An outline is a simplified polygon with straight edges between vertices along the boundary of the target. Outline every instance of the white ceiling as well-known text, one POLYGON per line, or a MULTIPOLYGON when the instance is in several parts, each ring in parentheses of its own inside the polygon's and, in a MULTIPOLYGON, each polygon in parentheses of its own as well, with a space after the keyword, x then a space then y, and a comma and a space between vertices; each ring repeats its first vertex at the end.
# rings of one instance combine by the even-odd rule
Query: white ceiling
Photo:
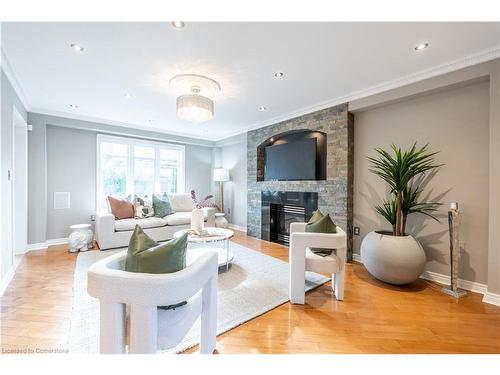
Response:
POLYGON ((3 23, 3 50, 24 93, 30 111, 61 115, 74 118, 84 118, 212 140, 218 140, 286 118, 406 82, 459 67, 465 64, 498 57, 500 50, 500 23, 186 23, 185 29, 175 29, 168 23, 3 23), (192 124, 177 118, 175 111, 175 94, 168 86, 169 78, 182 73, 203 74, 219 82, 223 90, 214 98, 215 115, 213 120, 204 124, 192 124), (430 47, 417 53, 413 47, 420 42, 428 42, 430 47), (69 47, 72 42, 85 47, 81 54, 69 47), (276 79, 273 74, 278 71, 285 72, 283 79, 276 79), (259 106, 266 106, 268 111, 259 111, 259 106), (69 108, 70 103, 78 105, 77 109, 69 108), (129 92, 133 99, 124 98, 129 92))

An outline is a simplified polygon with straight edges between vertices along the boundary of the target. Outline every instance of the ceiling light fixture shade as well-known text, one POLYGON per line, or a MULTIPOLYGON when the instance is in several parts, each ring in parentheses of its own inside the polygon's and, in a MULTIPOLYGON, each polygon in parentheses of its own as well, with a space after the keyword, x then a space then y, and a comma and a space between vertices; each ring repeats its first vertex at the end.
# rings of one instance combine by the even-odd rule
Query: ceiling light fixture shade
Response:
POLYGON ((214 114, 214 105, 212 100, 206 97, 199 95, 184 95, 177 98, 176 103, 177 115, 181 118, 194 123, 200 123, 208 121, 212 119, 214 114))
POLYGON ((176 105, 177 115, 181 118, 188 121, 196 123, 200 123, 208 121, 212 119, 214 115, 214 103, 211 99, 220 92, 221 88, 218 83, 210 78, 201 75, 193 74, 182 74, 174 77, 169 81, 170 86, 176 93, 182 95, 177 98, 176 105))

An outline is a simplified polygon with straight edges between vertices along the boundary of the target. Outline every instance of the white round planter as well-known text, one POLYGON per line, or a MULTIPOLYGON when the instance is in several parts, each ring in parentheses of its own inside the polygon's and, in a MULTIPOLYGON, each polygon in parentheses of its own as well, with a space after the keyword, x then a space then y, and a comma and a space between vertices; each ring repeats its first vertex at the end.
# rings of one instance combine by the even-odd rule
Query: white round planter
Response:
POLYGON ((363 240, 361 246, 361 258, 363 263, 366 268, 375 278, 388 283, 398 285, 407 284, 417 280, 424 270, 426 259, 425 253, 421 245, 415 238, 410 235, 404 236, 395 236, 379 232, 371 231, 363 240))

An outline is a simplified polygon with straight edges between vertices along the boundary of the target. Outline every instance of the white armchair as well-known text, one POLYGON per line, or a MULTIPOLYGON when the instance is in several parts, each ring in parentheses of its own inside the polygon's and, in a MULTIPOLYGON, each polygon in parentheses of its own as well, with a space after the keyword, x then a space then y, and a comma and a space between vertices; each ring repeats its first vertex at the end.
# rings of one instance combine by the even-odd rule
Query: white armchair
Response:
POLYGON ((100 353, 125 353, 126 336, 126 305, 130 305, 129 326, 129 353, 155 353, 158 348, 165 349, 172 348, 179 344, 201 314, 201 328, 200 353, 212 354, 216 345, 218 257, 216 251, 202 255, 186 268, 176 273, 164 274, 156 274, 136 273, 123 271, 127 252, 126 250, 102 260, 91 266, 88 273, 88 294, 100 300, 100 353), (174 310, 158 310, 157 306, 175 305, 187 300, 187 304, 174 310))
POLYGON ((305 300, 305 271, 310 271, 332 275, 332 286, 337 300, 343 300, 344 296, 344 286, 347 238, 345 233, 341 228, 337 227, 337 233, 332 234, 320 233, 311 233, 305 232, 306 223, 291 223, 290 228, 289 264, 290 270, 289 291, 291 303, 298 304, 304 304, 305 300), (309 248, 317 248, 336 249, 336 252, 324 257, 314 254, 309 248))

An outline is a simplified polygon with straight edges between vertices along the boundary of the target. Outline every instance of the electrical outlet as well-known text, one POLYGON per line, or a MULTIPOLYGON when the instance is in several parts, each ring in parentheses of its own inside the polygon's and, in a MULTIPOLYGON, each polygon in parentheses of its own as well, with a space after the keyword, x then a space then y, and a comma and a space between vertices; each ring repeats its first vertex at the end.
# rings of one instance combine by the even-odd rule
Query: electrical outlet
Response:
POLYGON ((91 221, 95 221, 95 215, 90 215, 90 217, 91 221))
POLYGON ((354 231, 353 229, 354 235, 355 235, 359 236, 360 234, 360 227, 354 227, 354 231))
POLYGON ((227 214, 230 215, 231 213, 231 209, 229 206, 227 209, 227 214))

